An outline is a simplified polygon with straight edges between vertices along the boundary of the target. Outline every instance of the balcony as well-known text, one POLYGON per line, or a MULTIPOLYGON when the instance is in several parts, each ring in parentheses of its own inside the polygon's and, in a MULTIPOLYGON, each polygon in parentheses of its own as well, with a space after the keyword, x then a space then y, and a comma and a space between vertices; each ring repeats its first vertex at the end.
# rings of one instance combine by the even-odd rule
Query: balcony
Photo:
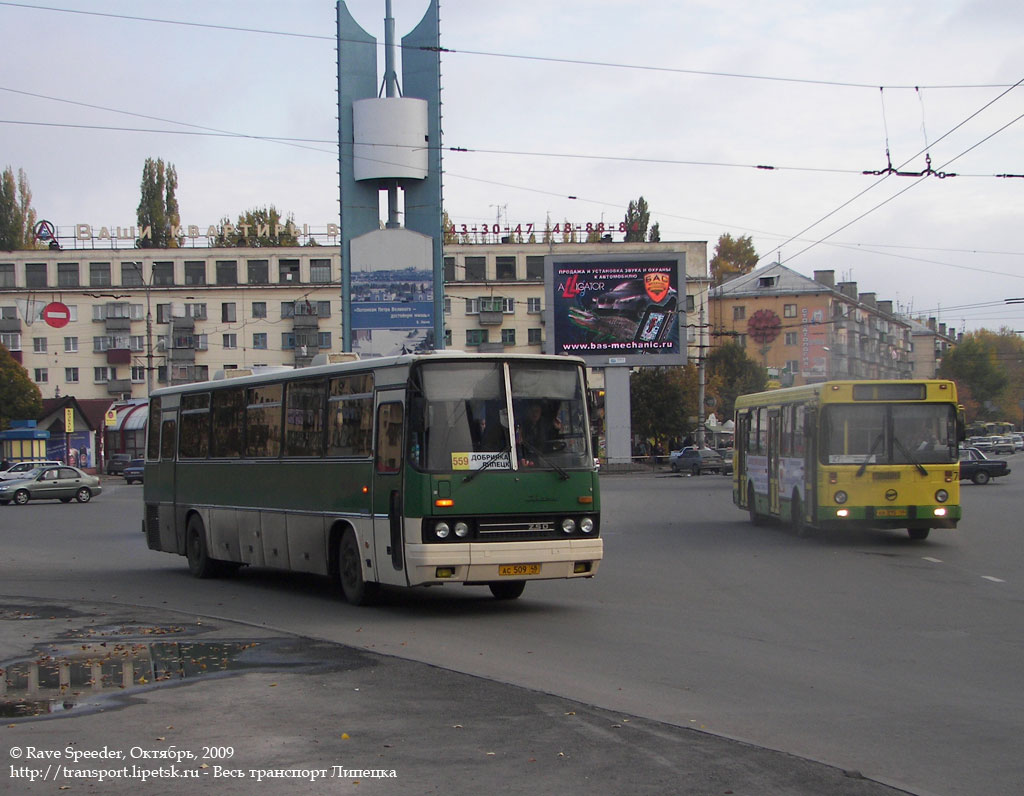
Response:
POLYGON ((485 343, 480 343, 477 347, 477 351, 480 353, 503 353, 505 350, 505 344, 501 342, 487 342, 485 343))
POLYGON ((132 352, 126 348, 111 348, 106 351, 106 357, 108 365, 127 365, 131 364, 132 356, 132 352))
POLYGON ((0 332, 7 333, 18 333, 22 332, 22 324, 20 319, 16 318, 9 319, 7 318, 0 318, 0 332))
POLYGON ((504 314, 500 311, 485 311, 481 310, 479 313, 479 323, 483 326, 500 326, 503 322, 504 314))
POLYGON ((131 327, 131 319, 126 317, 105 318, 105 329, 107 333, 125 332, 129 332, 131 327))
POLYGON ((132 384, 130 379, 115 379, 107 382, 107 393, 113 395, 130 394, 132 389, 132 384))
POLYGON ((319 320, 318 316, 314 314, 293 315, 293 328, 296 330, 305 330, 318 328, 319 320))

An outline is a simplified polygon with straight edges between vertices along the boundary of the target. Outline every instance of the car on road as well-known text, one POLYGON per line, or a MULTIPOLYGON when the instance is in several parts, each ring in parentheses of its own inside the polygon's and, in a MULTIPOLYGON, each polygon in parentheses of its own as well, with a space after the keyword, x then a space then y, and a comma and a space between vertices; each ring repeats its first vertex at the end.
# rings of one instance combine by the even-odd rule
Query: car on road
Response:
POLYGON ((122 474, 125 467, 130 462, 132 458, 129 454, 115 453, 107 459, 105 471, 107 475, 115 475, 122 474))
POLYGON ((722 472, 723 475, 731 476, 734 471, 733 457, 734 449, 732 448, 718 448, 717 450, 722 457, 724 466, 722 472))
POLYGON ((0 505, 6 505, 13 502, 18 505, 23 505, 31 500, 58 499, 66 503, 74 499, 81 503, 89 502, 92 498, 102 492, 99 477, 88 474, 77 468, 65 465, 41 467, 31 470, 22 478, 0 482, 0 505))
POLYGON ((6 470, 0 472, 0 480, 11 480, 24 477, 25 474, 34 469, 45 466, 57 466, 63 463, 58 461, 48 460, 41 460, 39 461, 24 461, 15 463, 6 470))
POLYGON ((1006 436, 991 436, 989 439, 991 443, 991 452, 998 454, 1014 454, 1016 450, 1012 437, 1006 436))
POLYGON ((706 448, 687 447, 672 453, 670 457, 670 468, 677 473, 688 473, 692 475, 700 475, 707 472, 722 473, 725 467, 725 463, 720 453, 714 449, 706 448))
POLYGON ((129 464, 125 466, 122 475, 124 477, 126 484, 130 485, 136 482, 141 484, 144 483, 144 469, 145 459, 132 459, 129 464))
POLYGON ((988 483, 992 478, 1004 476, 1010 474, 1010 468, 1005 460, 993 459, 988 458, 982 451, 974 447, 965 447, 960 450, 959 460, 960 474, 960 480, 970 480, 979 485, 988 483))

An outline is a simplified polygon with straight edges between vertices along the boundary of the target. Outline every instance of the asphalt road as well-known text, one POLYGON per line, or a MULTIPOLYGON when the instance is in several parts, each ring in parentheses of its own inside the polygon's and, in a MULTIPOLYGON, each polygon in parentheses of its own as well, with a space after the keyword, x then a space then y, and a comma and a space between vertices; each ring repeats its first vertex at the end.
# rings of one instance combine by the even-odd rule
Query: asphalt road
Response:
MULTIPOLYGON (((340 602, 323 579, 248 570, 227 581, 190 580, 183 559, 146 550, 140 531, 141 489, 112 481, 105 494, 89 505, 40 504, 0 509, 2 594, 169 610, 227 626, 242 623, 270 639, 295 634, 477 676, 489 683, 522 686, 531 694, 572 700, 608 712, 748 742, 751 749, 777 750, 921 794, 1019 794, 1024 787, 1024 671, 1021 660, 1024 554, 1017 540, 1022 490, 1014 475, 983 487, 963 484, 965 519, 958 531, 935 531, 923 544, 896 533, 819 534, 799 539, 783 528, 751 526, 731 504, 729 480, 715 476, 694 478, 649 474, 602 478, 606 558, 598 577, 588 582, 531 583, 522 599, 512 604, 495 602, 484 589, 452 588, 391 592, 377 608, 355 609, 340 602)), ((799 792, 766 778, 766 789, 739 792, 799 792)), ((692 792, 724 792, 703 781, 692 792)), ((845 786, 869 784, 847 776, 845 786)))

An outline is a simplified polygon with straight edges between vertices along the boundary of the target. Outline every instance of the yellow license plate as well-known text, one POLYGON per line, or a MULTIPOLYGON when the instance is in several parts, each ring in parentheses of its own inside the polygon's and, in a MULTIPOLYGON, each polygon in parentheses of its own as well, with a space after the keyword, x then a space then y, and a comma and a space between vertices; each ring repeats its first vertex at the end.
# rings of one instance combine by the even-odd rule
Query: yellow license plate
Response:
POLYGON ((898 518, 907 516, 907 509, 878 509, 875 513, 875 517, 883 517, 898 518))
POLYGON ((499 565, 498 572, 499 576, 515 576, 536 575, 540 574, 541 568, 541 564, 515 564, 513 565, 499 565))

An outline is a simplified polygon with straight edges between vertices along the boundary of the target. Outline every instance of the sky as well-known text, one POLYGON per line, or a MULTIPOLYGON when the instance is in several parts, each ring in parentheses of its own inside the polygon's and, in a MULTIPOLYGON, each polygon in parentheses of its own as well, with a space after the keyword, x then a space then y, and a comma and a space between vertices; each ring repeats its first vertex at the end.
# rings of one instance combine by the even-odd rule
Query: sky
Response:
MULTIPOLYGON (((1024 5, 1017 0, 774 0, 655 0, 639 3, 622 0, 519 0, 513 3, 441 0, 441 26, 444 205, 454 224, 544 227, 545 221, 617 228, 630 201, 643 195, 664 240, 707 241, 710 258, 721 234, 749 235, 764 264, 778 261, 805 275, 825 269, 915 316, 934 317, 956 330, 1024 330, 1024 304, 1005 303, 1024 294, 1024 82, 1024 5)), ((338 220, 335 4, 326 0, 224 2, 220 0, 50 0, 49 4, 0 2, 0 166, 26 171, 38 216, 61 228, 132 226, 145 158, 160 158, 176 166, 181 223, 203 227, 268 204, 315 230, 338 220)), ((385 0, 348 0, 347 7, 360 24, 383 44, 385 0)), ((427 0, 393 0, 398 38, 422 19, 427 0)))

